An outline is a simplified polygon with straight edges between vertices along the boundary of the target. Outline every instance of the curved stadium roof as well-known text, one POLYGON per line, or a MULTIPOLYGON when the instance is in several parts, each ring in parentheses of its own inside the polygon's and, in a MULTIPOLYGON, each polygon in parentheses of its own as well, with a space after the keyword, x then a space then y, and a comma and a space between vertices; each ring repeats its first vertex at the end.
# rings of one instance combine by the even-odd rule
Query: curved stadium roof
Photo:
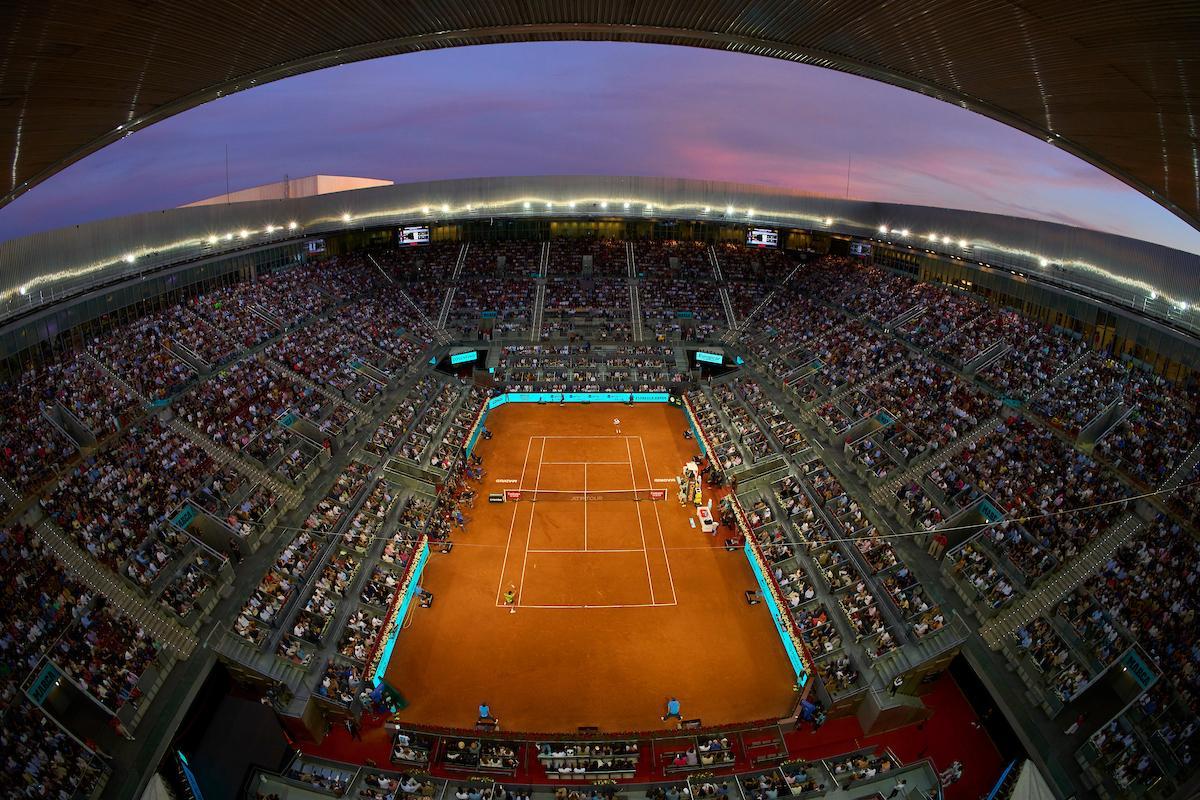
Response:
POLYGON ((9 201, 67 165, 134 130, 224 94, 299 73, 350 61, 450 46, 536 40, 617 40, 699 46, 768 56, 837 69, 885 81, 980 112, 1066 149, 1133 185, 1192 224, 1200 227, 1200 17, 1194 0, 919 0, 886 2, 806 0, 316 0, 250 5, 234 0, 137 2, 133 0, 10 0, 0 11, 5 36, 0 64, 0 159, 5 166, 0 203, 9 201))

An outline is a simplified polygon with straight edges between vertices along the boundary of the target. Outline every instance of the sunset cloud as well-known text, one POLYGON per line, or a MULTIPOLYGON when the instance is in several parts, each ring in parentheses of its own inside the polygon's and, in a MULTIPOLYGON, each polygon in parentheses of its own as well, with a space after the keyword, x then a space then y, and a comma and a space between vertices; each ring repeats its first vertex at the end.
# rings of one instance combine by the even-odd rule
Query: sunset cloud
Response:
POLYGON ((845 196, 847 161, 851 161, 850 197, 1026 216, 1096 228, 1200 252, 1200 233, 1113 177, 1033 137, 947 103, 865 79, 788 62, 709 50, 614 43, 540 43, 441 50, 341 66, 234 94, 147 128, 72 166, 0 211, 0 239, 126 213, 171 207, 224 192, 227 145, 232 189, 319 172, 386 178, 399 182, 464 177, 533 174, 657 175, 758 183, 812 193, 845 196))

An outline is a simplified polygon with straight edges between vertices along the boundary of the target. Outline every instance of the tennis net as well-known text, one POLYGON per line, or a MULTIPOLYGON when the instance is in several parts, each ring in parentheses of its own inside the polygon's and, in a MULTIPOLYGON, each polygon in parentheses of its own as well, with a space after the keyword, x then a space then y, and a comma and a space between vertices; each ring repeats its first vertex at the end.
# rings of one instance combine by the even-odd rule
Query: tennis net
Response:
POLYGON ((573 502, 655 501, 666 500, 666 489, 573 490, 543 489, 506 489, 504 493, 506 502, 536 502, 543 501, 560 502, 564 501, 573 502))

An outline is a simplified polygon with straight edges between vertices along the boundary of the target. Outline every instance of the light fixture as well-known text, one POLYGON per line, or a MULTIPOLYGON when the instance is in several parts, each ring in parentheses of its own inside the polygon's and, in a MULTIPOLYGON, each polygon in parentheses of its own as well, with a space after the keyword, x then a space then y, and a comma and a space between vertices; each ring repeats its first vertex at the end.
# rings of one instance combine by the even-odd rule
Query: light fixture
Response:
POLYGON ((1190 305, 1186 302, 1181 302, 1179 306, 1180 310, 1180 311, 1184 312, 1188 311, 1190 305))
POLYGON ((266 234, 272 234, 276 229, 276 228, 273 224, 271 225, 266 226, 265 231, 266 234))
POLYGON ((939 237, 936 233, 931 233, 927 235, 927 239, 930 241, 935 242, 937 241, 939 237))
POLYGON ((445 213, 449 212, 450 208, 448 204, 444 203, 443 203, 441 207, 442 212, 445 213))
POLYGON ((749 208, 748 210, 747 208, 747 216, 751 216, 750 217, 754 216, 754 210, 753 208, 749 208))
POLYGON ((239 233, 240 237, 244 239, 248 237, 249 233, 250 232, 246 229, 242 229, 239 233))
POLYGON ((352 218, 350 213, 346 212, 348 213, 343 213, 342 218, 342 222, 346 223, 350 222, 352 218))
POLYGON ((227 241, 231 241, 234 237, 234 235, 231 231, 230 233, 227 233, 225 237, 227 241))
POLYGON ((473 205, 469 203, 466 207, 466 209, 469 213, 474 211, 473 205))
POLYGON ((130 253, 130 254, 125 255, 124 260, 127 263, 131 264, 135 262, 136 258, 135 254, 130 253))
POLYGON ((647 203, 645 208, 647 212, 652 212, 654 208, 655 207, 651 204, 647 203))
POLYGON ((734 213, 734 209, 732 205, 726 207, 726 215, 730 215, 734 213))
POLYGON ((289 230, 293 230, 297 229, 298 225, 299 224, 295 221, 290 221, 288 224, 288 228, 289 230))
POLYGON ((553 203, 551 202, 547 202, 546 204, 546 208, 548 209, 552 209, 553 207, 553 203))
POLYGON ((832 225, 833 221, 834 220, 830 217, 826 217, 824 220, 824 226, 828 226, 832 225))
POLYGON ((900 235, 903 237, 908 237, 910 233, 909 229, 905 228, 900 230, 900 235))
POLYGON ((27 295, 28 291, 28 287, 24 286, 19 287, 19 292, 22 296, 27 295))
POLYGON ((601 201, 599 205, 601 209, 607 209, 608 205, 607 201, 601 201))
POLYGON ((1158 296, 1156 291, 1151 291, 1149 298, 1151 300, 1157 300, 1158 296))
POLYGON ((629 202, 624 202, 623 206, 625 210, 626 210, 630 209, 631 205, 629 202))
POLYGON ((1047 267, 1049 264, 1048 260, 1044 258, 1040 258, 1039 261, 1039 265, 1043 268, 1047 267))
POLYGON ((964 239, 960 239, 959 242, 959 246, 964 249, 968 247, 968 242, 964 239))
POLYGON ((526 210, 530 209, 531 205, 530 202, 526 201, 523 204, 523 208, 526 210))
POLYGON ((572 210, 576 208, 576 204, 574 200, 568 203, 570 209, 572 209, 572 210))
POLYGON ((945 244, 949 244, 951 241, 951 237, 945 234, 942 238, 942 243, 945 244))
POLYGON ((207 240, 208 245, 215 245, 218 241, 218 237, 215 235, 210 235, 207 240))

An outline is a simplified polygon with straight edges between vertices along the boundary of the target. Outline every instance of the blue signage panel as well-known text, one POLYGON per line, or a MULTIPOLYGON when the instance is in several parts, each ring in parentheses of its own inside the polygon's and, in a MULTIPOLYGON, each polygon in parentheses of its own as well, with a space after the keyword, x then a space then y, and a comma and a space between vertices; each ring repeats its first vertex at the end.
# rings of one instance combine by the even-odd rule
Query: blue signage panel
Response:
POLYGON ((981 515, 986 521, 993 524, 999 522, 1003 519, 1003 515, 990 501, 984 500, 979 504, 978 508, 981 515))
POLYGON ((191 504, 183 506, 178 513, 171 519, 171 523, 178 528, 185 530, 195 518, 198 512, 191 504))
POLYGON ((511 392, 489 399, 488 408, 493 409, 508 402, 525 403, 561 403, 630 402, 631 396, 634 403, 670 403, 670 394, 665 392, 636 392, 632 393, 620 392, 511 392))
POLYGON ((373 685, 378 686, 382 681, 398 636, 402 626, 400 622, 405 618, 409 607, 418 587, 423 569, 429 557, 430 551, 427 541, 423 541, 421 547, 415 556, 416 560, 412 573, 412 577, 400 602, 398 603, 391 632, 387 640, 373 676, 373 685))
POLYGON ((473 350, 467 352, 451 354, 450 359, 450 363, 454 365, 473 362, 478 358, 478 352, 473 350))
POLYGON ((1156 682, 1158 676, 1143 660, 1135 648, 1131 648, 1121 659, 1121 664, 1123 668, 1138 684, 1144 691, 1156 682))
POLYGON ((697 351, 695 357, 698 362, 705 362, 719 365, 723 364, 723 356, 720 354, 712 353, 704 351, 697 351))
MULTIPOLYGON (((470 435, 465 450, 467 457, 471 454, 485 426, 488 411, 485 410, 470 435)), ((491 407, 489 404, 489 411, 491 407)))
POLYGON ((46 660, 38 675, 26 692, 27 696, 37 705, 41 706, 47 696, 57 683, 61 676, 61 671, 51 662, 46 660))
POLYGON ((760 593, 768 605, 782 643, 795 672, 798 686, 802 688, 806 685, 809 676, 804 667, 804 662, 791 636, 788 635, 782 621, 781 610, 775 602, 774 594, 771 590, 766 577, 761 571, 758 559, 754 557, 750 541, 747 536, 744 546, 744 552, 754 573, 760 589, 760 593))

